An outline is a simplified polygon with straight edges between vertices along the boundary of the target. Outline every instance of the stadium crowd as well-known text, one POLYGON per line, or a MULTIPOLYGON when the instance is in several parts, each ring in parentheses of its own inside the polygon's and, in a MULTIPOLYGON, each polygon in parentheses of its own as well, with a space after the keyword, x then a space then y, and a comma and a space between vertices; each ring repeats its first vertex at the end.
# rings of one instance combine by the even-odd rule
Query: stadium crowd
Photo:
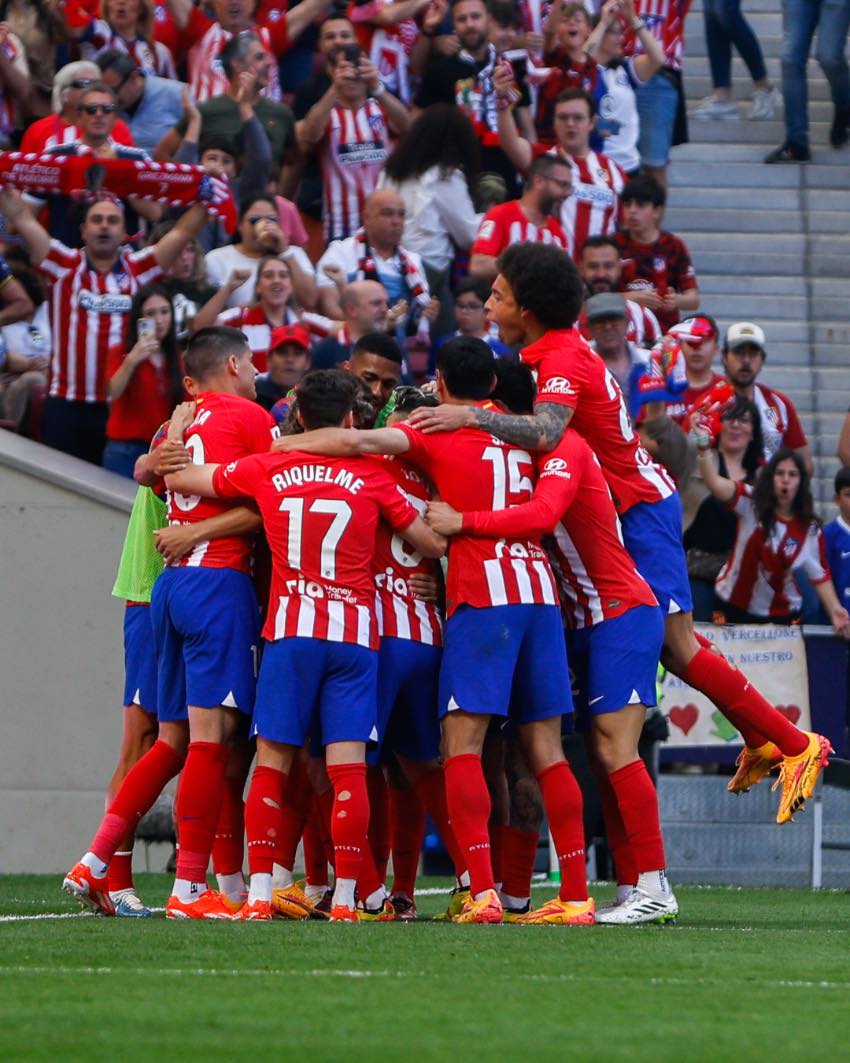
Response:
MULTIPOLYGON (((0 11, 0 236, 0 414, 4 426, 141 483, 114 592, 126 600, 125 732, 106 817, 64 888, 106 914, 150 915, 132 886, 132 839, 137 820, 179 772, 177 882, 166 913, 175 918, 413 919, 416 870, 427 811, 450 853, 459 885, 448 911, 460 922, 629 923, 675 919, 653 784, 636 749, 660 661, 716 703, 746 741, 729 789, 741 793, 778 768, 781 823, 801 809, 828 758, 829 742, 790 723, 695 631, 692 620, 795 623, 804 609, 797 571, 839 635, 850 638, 850 426, 841 439, 837 519, 823 529, 811 502, 812 451, 790 398, 759 380, 771 344, 759 323, 741 320, 724 331, 700 307, 699 282, 684 241, 663 227, 670 149, 688 138, 682 70, 688 1, 374 0, 364 3, 155 0, 12 0, 0 11), (572 709, 563 623, 578 717, 585 727, 619 885, 615 903, 597 911, 586 889, 580 791, 561 749, 561 721, 572 709), (544 810, 562 867, 561 897, 534 911, 529 882, 544 810), (303 837, 307 884, 293 882, 294 851, 303 837), (265 617, 257 683, 258 599, 265 617), (246 831, 251 892, 241 875, 246 831), (219 889, 205 887, 211 857, 219 889), (391 851, 395 883, 384 886, 391 851)), ((730 45, 740 49, 755 83, 751 120, 770 118, 781 101, 738 4, 704 3, 714 92, 692 112, 698 120, 738 117, 729 84, 730 45)), ((808 161, 804 61, 817 25, 788 2, 783 87, 787 139, 765 163, 808 161)), ((849 27, 823 5, 818 51, 833 97, 832 147, 850 138, 850 85, 842 48, 849 27)))

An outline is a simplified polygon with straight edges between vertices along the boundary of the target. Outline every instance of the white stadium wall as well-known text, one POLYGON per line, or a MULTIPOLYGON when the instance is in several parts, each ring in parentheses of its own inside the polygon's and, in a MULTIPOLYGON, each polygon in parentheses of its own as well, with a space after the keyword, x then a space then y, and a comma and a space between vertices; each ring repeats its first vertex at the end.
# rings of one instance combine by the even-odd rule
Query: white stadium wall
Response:
POLYGON ((64 872, 85 847, 104 810, 104 788, 113 771, 120 739, 123 683, 122 634, 123 605, 110 595, 135 489, 133 482, 0 430, 0 716, 0 872, 64 872))

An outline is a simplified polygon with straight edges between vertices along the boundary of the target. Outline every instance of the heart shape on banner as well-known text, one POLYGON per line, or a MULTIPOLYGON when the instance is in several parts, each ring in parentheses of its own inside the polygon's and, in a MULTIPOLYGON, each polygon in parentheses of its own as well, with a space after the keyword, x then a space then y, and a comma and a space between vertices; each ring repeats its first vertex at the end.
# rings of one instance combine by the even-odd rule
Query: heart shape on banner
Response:
POLYGON ((691 703, 684 706, 672 708, 668 714, 668 719, 684 733, 686 736, 696 723, 699 717, 699 709, 691 703))
POLYGON ((797 723, 801 716, 801 711, 797 705, 779 705, 775 707, 783 716, 793 724, 797 723))

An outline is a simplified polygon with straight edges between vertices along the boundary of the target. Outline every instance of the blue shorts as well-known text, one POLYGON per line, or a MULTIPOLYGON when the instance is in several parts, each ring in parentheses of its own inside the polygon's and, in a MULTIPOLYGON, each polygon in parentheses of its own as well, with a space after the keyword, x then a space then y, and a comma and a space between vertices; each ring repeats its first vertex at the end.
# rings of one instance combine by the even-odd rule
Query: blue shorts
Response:
POLYGON ((369 752, 366 763, 379 764, 381 751, 397 753, 412 760, 426 762, 439 756, 440 730, 437 709, 439 675, 442 648, 407 639, 383 637, 378 655, 377 710, 378 748, 369 752))
POLYGON ((658 73, 651 78, 649 82, 638 86, 635 93, 640 126, 638 148, 642 165, 657 168, 665 166, 668 162, 674 135, 677 111, 679 102, 677 89, 668 77, 658 73))
POLYGON ((264 649, 257 688, 252 734, 271 741, 302 747, 309 735, 313 754, 330 743, 346 741, 367 741, 376 739, 376 697, 378 662, 378 652, 357 645, 303 637, 290 637, 268 643, 264 649))
POLYGON ((640 703, 650 708, 656 704, 656 675, 664 634, 664 624, 659 609, 646 605, 633 608, 615 618, 578 630, 566 632, 575 703, 580 726, 587 723, 590 716, 615 712, 628 705, 640 703))
POLYGON ((691 612, 693 608, 686 558, 682 542, 682 513, 680 496, 677 492, 664 500, 656 503, 642 502, 632 507, 620 517, 624 543, 639 572, 650 586, 658 601, 663 615, 679 612, 691 612))
POLYGON ((124 656, 125 678, 123 706, 136 705, 154 716, 157 711, 157 662, 155 640, 150 606, 144 605, 125 605, 124 622, 124 656))
POLYGON ((439 714, 441 719, 454 710, 511 718, 520 725, 573 712, 566 651, 560 609, 553 605, 510 605, 480 608, 462 604, 447 622, 439 685, 439 714))
POLYGON ((179 721, 188 719, 188 705, 211 708, 223 705, 250 715, 253 709, 256 681, 256 657, 259 638, 259 611, 252 581, 247 574, 231 569, 183 567, 165 569, 154 585, 151 608, 158 660, 158 717, 160 721, 179 721))

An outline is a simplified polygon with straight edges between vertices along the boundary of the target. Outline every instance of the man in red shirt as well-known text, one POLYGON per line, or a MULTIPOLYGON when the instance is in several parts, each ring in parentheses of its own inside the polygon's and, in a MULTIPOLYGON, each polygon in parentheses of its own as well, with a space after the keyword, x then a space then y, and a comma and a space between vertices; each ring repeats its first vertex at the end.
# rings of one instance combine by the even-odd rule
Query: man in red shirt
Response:
MULTIPOLYGON (((613 236, 603 234, 589 237, 581 248, 577 264, 585 288, 586 300, 600 293, 620 292, 622 272, 619 248, 613 236)), ((640 347, 651 347, 662 335, 660 324, 652 311, 627 298, 626 303, 628 323, 626 339, 640 347)), ((577 325, 585 339, 590 339, 586 321, 586 306, 583 306, 577 325)))
POLYGON ((188 210, 158 243, 139 251, 128 251, 123 206, 113 198, 105 198, 86 207, 81 228, 83 248, 74 250, 51 238, 14 191, 0 190, 0 208, 27 245, 30 262, 51 280, 50 301, 53 342, 50 393, 44 408, 44 443, 96 464, 101 463, 107 417, 107 355, 110 347, 126 343, 132 297, 139 287, 162 276, 207 222, 207 212, 200 203, 188 210))
MULTIPOLYGON (((272 872, 276 839, 281 833, 287 774, 307 738, 323 747, 336 798, 330 824, 336 855, 336 880, 331 920, 359 922, 353 894, 365 848, 369 809, 366 787, 365 746, 375 730, 378 633, 372 563, 379 521, 383 519, 425 556, 439 557, 446 543, 429 529, 382 464, 366 458, 316 458, 300 451, 301 436, 292 436, 291 453, 260 454, 226 464, 202 464, 166 478, 170 489, 226 499, 253 497, 259 506, 273 556, 271 602, 263 635, 266 640, 252 729, 257 738, 257 761, 245 809, 251 879, 249 897, 238 918, 250 920, 272 919, 272 872)), ((299 418, 307 430, 331 426, 350 431, 356 389, 350 377, 338 370, 321 370, 307 375, 298 387, 299 418)))
POLYGON ((697 310, 700 300, 697 281, 687 248, 682 240, 673 234, 660 229, 667 193, 654 178, 641 176, 630 180, 623 190, 621 198, 626 231, 617 233, 615 238, 620 249, 622 264, 622 288, 631 300, 652 310, 657 316, 665 332, 680 320, 680 312, 697 310))
MULTIPOLYGON (((625 174, 615 162, 600 152, 590 151, 590 136, 595 120, 595 107, 592 98, 582 89, 568 89, 559 94, 554 106, 554 127, 557 144, 548 153, 565 160, 572 170, 572 194, 563 201, 560 220, 569 240, 568 252, 576 259, 579 250, 590 236, 615 233, 620 210, 620 195, 626 183, 625 174)), ((499 104, 498 117, 502 148, 515 166, 522 172, 527 172, 534 157, 547 151, 547 145, 531 143, 520 136, 509 106, 510 82, 502 68, 497 67, 493 81, 499 104)))
MULTIPOLYGON (((524 753, 540 785, 561 868, 561 923, 593 923, 594 903, 587 897, 580 790, 563 755, 560 734, 562 715, 572 710, 562 626, 552 573, 540 542, 524 537, 460 537, 453 544, 448 570, 446 596, 448 618, 440 677, 439 711, 443 722, 446 758, 444 768, 450 821, 470 874, 470 896, 455 921, 463 923, 502 922, 503 908, 494 886, 489 837, 490 799, 481 764, 481 752, 491 717, 516 719, 524 753)), ((531 499, 533 461, 526 449, 501 443, 475 426, 449 434, 426 434, 406 423, 392 428, 280 439, 276 447, 322 453, 390 453, 403 456, 427 475, 441 497, 456 508, 502 510, 531 499)), ((492 351, 482 340, 457 336, 443 345, 438 356, 438 394, 444 403, 484 413, 494 408, 487 398, 495 383, 492 351)))
POLYGON ((543 66, 551 70, 547 79, 539 86, 535 119, 535 130, 540 142, 550 147, 556 143, 554 124, 554 105, 563 90, 577 88, 593 95, 599 79, 598 65, 585 51, 585 44, 593 28, 589 14, 580 0, 552 4, 544 31, 544 43, 543 66))
POLYGON ((491 282, 497 274, 496 260, 504 249, 514 243, 533 241, 552 243, 563 248, 568 247, 568 240, 558 220, 564 200, 571 194, 572 182, 571 168, 565 160, 543 154, 533 161, 528 171, 524 192, 521 197, 493 207, 485 214, 470 253, 470 273, 491 282))
POLYGON ((726 335, 723 353, 723 367, 737 394, 754 402, 760 415, 765 461, 779 449, 785 447, 799 452, 810 476, 813 469, 811 450, 794 405, 788 397, 781 392, 756 382, 766 359, 765 333, 761 327, 751 322, 740 322, 730 326, 726 335))
POLYGON ((724 376, 712 369, 719 347, 719 331, 716 321, 708 315, 703 314, 683 321, 672 327, 671 332, 680 344, 684 358, 687 387, 677 401, 667 403, 665 413, 688 431, 690 426, 686 424, 688 411, 711 389, 725 380, 724 376))

